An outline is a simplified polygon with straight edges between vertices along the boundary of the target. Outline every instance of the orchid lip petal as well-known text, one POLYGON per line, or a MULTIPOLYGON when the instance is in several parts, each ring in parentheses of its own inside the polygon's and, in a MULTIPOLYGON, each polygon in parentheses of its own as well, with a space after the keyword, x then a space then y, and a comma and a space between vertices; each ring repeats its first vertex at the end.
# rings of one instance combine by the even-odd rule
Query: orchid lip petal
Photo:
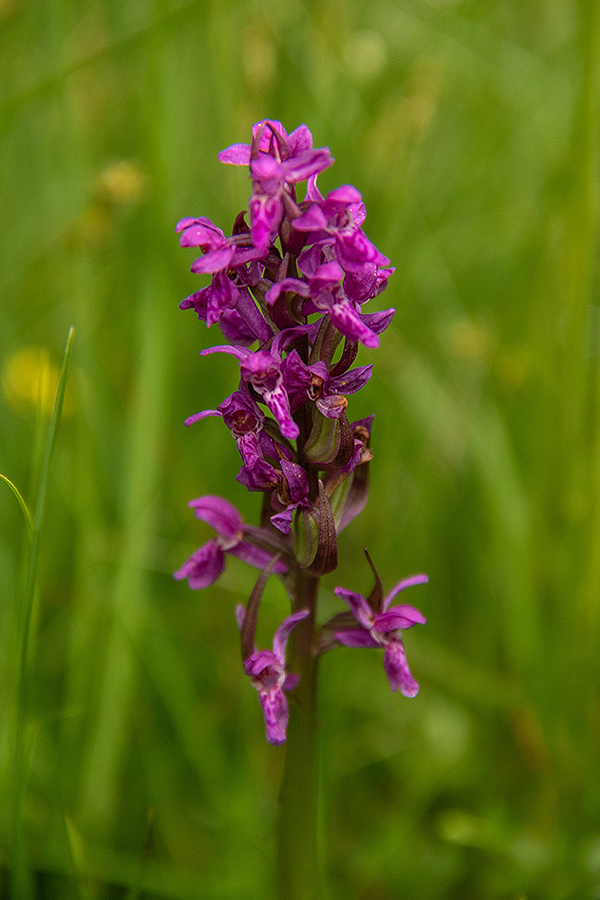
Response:
POLYGON ((391 688, 395 693, 399 688, 403 695, 409 698, 413 698, 419 692, 419 686, 412 676, 409 669, 406 657, 404 646, 402 640, 397 640, 387 644, 385 649, 384 658, 384 668, 391 688))
POLYGON ((174 573, 174 577, 178 580, 186 578, 191 589, 201 589, 212 585, 221 574, 224 568, 224 552, 217 539, 212 539, 196 551, 179 570, 174 573))
POLYGON ((280 688, 272 691, 264 691, 259 692, 259 699, 264 715, 266 736, 267 742, 275 746, 281 746, 286 741, 286 730, 289 717, 289 710, 287 700, 282 689, 280 688))

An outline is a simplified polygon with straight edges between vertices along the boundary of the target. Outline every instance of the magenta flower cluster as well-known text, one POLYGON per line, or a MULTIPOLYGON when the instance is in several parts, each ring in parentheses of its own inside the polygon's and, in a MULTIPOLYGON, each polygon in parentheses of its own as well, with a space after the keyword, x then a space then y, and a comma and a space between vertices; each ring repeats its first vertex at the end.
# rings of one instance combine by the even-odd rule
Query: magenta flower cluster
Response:
MULTIPOLYGON (((206 217, 184 218, 177 224, 181 246, 200 248, 191 271, 210 276, 210 283, 182 301, 181 309, 193 309, 208 327, 217 324, 227 342, 202 351, 202 356, 218 352, 233 356, 239 367, 239 387, 216 408, 200 411, 186 420, 187 426, 208 416, 220 416, 235 439, 242 463, 236 479, 249 490, 264 494, 260 526, 247 525, 227 499, 209 495, 190 502, 197 516, 213 528, 217 536, 198 549, 175 575, 194 588, 208 587, 221 575, 228 552, 263 571, 246 609, 237 608, 244 668, 258 692, 265 719, 267 740, 274 745, 284 743, 289 712, 286 694, 297 685, 299 677, 287 671, 286 648, 292 629, 309 616, 314 621, 315 609, 299 608, 295 580, 300 571, 317 578, 337 567, 337 535, 366 505, 372 417, 351 422, 347 416, 348 397, 363 388, 371 376, 372 365, 353 367, 360 344, 375 349, 395 310, 364 312, 366 304, 383 291, 394 269, 363 231, 366 210, 359 190, 347 184, 322 196, 316 178, 334 162, 328 148, 314 149, 311 131, 303 124, 288 135, 280 122, 265 119, 254 126, 251 144, 234 144, 218 154, 222 163, 248 167, 252 188, 247 212, 239 213, 229 237, 206 217), (282 577, 295 609, 278 628, 271 650, 257 650, 253 642, 258 608, 266 576, 272 572, 282 577), (307 182, 302 200, 297 195, 298 184, 307 182)), ((400 631, 426 620, 413 606, 388 606, 398 591, 428 579, 422 574, 400 582, 384 600, 375 568, 376 587, 369 599, 340 587, 335 592, 351 608, 325 624, 313 647, 316 654, 336 645, 383 648, 385 671, 392 689, 412 698, 419 689, 408 668, 400 631)))

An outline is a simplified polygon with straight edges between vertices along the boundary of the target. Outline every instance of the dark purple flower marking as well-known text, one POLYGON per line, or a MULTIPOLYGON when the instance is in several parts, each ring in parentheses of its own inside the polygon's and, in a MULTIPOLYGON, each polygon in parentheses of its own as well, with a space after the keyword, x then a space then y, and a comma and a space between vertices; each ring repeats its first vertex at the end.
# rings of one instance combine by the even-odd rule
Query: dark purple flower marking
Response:
POLYGON ((275 527, 282 532, 287 534, 291 532, 293 513, 297 508, 308 508, 313 505, 308 498, 309 490, 308 478, 304 469, 300 466, 285 459, 281 459, 280 466, 285 477, 280 486, 277 499, 285 508, 281 511, 271 516, 270 520, 275 527))

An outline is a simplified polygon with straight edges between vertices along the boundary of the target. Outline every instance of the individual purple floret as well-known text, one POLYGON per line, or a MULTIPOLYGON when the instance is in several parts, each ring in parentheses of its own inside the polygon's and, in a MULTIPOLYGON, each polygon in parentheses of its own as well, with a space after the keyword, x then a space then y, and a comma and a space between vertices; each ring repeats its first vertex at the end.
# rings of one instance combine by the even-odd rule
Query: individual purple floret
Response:
POLYGON ((311 179, 308 195, 315 201, 303 215, 291 222, 294 229, 312 234, 312 242, 320 242, 324 252, 326 247, 332 247, 336 258, 345 271, 354 273, 361 272, 366 263, 384 267, 389 265, 390 260, 382 254, 366 236, 360 227, 366 216, 366 211, 360 192, 352 186, 345 185, 330 192, 324 199, 316 186, 316 181, 311 179))
MULTIPOLYGON (((284 692, 289 691, 296 687, 300 677, 286 672, 286 647, 291 632, 297 623, 309 616, 309 610, 305 609, 291 615, 284 620, 275 633, 273 641, 273 649, 258 651, 255 646, 253 653, 244 660, 244 668, 247 675, 251 677, 253 686, 257 690, 264 715, 267 741, 275 746, 285 743, 289 711, 287 700, 284 692)), ((245 615, 244 607, 240 604, 236 608, 236 614, 239 630, 243 627, 245 615)))
POLYGON ((328 148, 312 149, 312 136, 306 127, 302 126, 288 137, 281 123, 269 120, 265 120, 254 127, 253 141, 251 146, 240 144, 233 145, 219 154, 220 161, 236 165, 249 165, 253 186, 253 190, 249 203, 252 242, 259 251, 266 252, 272 240, 276 235, 283 217, 286 201, 295 200, 291 190, 293 185, 319 173, 332 164, 333 160, 328 148))
MULTIPOLYGON (((189 586, 193 589, 200 589, 211 585, 223 572, 225 561, 225 553, 229 553, 258 568, 264 568, 272 558, 272 554, 249 543, 243 536, 243 522, 236 508, 223 498, 213 495, 207 495, 192 501, 187 504, 195 510, 196 517, 206 522, 217 532, 217 536, 198 549, 174 575, 177 580, 187 578, 189 586)), ((281 561, 276 561, 273 571, 281 574, 287 571, 286 565, 281 561)))
POLYGON ((336 617, 330 624, 332 628, 336 619, 342 626, 333 630, 333 639, 346 647, 384 647, 384 667, 392 691, 400 690, 404 696, 412 698, 419 692, 419 686, 410 673, 406 658, 404 645, 400 636, 401 630, 426 622, 425 618, 414 606, 402 605, 390 607, 390 603, 399 592, 411 586, 428 582, 428 575, 418 574, 403 580, 397 584, 381 602, 379 611, 374 610, 368 600, 359 594, 340 587, 335 588, 334 593, 349 605, 355 620, 355 625, 345 625, 344 619, 336 617))

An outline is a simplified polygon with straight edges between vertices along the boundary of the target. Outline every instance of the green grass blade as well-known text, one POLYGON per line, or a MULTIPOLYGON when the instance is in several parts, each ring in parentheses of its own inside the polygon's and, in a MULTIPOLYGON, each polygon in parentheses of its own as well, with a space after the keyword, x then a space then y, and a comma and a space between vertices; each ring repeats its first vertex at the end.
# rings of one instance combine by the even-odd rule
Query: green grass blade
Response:
POLYGON ((33 518, 25 500, 19 490, 13 482, 4 475, 0 473, 0 479, 6 483, 12 491, 16 498, 21 508, 26 522, 29 540, 31 541, 34 527, 33 518))
POLYGON ((23 623, 23 639, 22 650, 25 654, 27 649, 29 625, 31 618, 39 552, 39 543, 45 503, 47 485, 51 459, 55 442, 58 424, 61 416, 68 375, 72 341, 74 329, 71 325, 65 349, 61 373, 54 405, 47 434, 35 512, 31 549, 28 565, 25 600, 23 607, 24 618, 23 623))
POLYGON ((23 838, 23 806, 27 775, 27 764, 31 748, 31 737, 27 732, 28 682, 28 653, 37 577, 40 537, 50 465, 66 389, 74 328, 70 327, 58 387, 46 439, 29 552, 25 590, 18 620, 18 669, 16 689, 14 745, 13 811, 12 826, 14 895, 27 900, 33 895, 33 889, 27 866, 23 838))

